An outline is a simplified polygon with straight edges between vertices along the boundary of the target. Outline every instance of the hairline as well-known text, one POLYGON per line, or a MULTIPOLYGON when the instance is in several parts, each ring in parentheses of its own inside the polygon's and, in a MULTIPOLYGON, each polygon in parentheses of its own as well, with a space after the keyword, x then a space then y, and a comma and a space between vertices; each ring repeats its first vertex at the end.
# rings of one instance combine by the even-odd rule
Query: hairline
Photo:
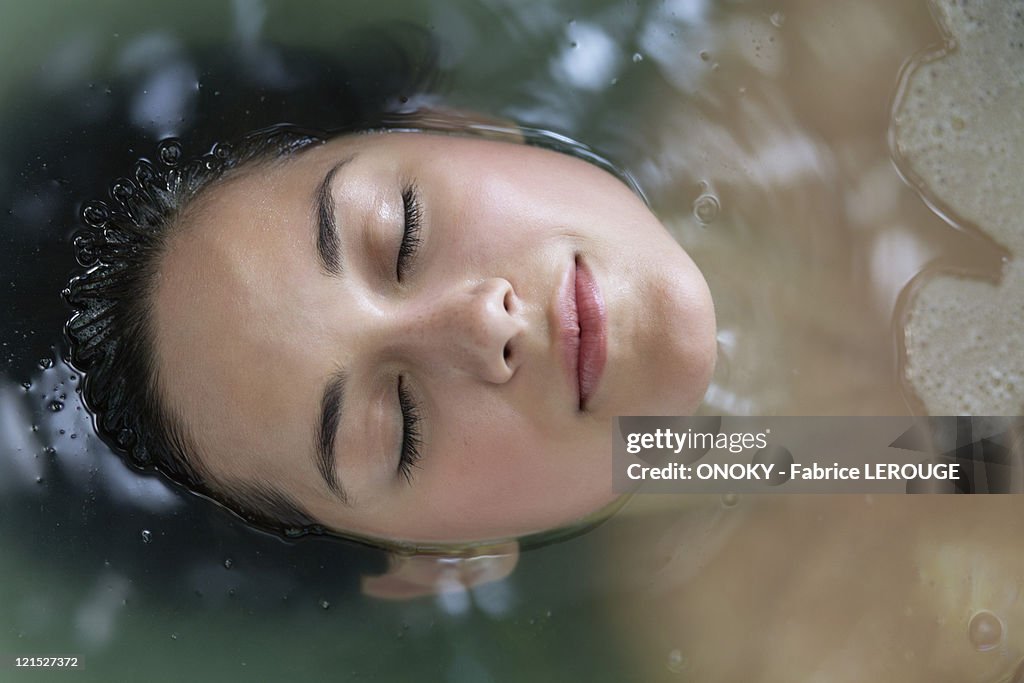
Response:
POLYGON ((166 454, 171 462, 179 463, 187 485, 203 495, 219 503, 247 521, 273 527, 312 527, 318 524, 293 497, 273 485, 268 479, 261 477, 252 482, 228 481, 215 477, 205 462, 207 456, 192 431, 167 399, 158 360, 155 326, 154 298, 161 279, 159 273, 163 259, 172 242, 197 226, 217 190, 240 180, 262 168, 286 165, 309 150, 321 146, 331 137, 291 150, 264 150, 225 171, 205 184, 169 217, 165 228, 156 241, 156 253, 151 257, 152 271, 144 277, 141 307, 142 319, 136 322, 150 380, 149 405, 145 408, 156 432, 163 434, 165 446, 174 452, 166 454))

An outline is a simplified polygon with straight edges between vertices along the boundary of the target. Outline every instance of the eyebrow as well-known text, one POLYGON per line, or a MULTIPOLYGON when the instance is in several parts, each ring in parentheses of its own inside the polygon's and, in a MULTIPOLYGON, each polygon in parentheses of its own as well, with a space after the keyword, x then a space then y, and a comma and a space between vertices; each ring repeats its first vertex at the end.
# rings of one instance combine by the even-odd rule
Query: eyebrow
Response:
POLYGON ((342 371, 336 371, 326 383, 322 397, 320 416, 315 439, 315 459, 317 468, 327 485, 345 504, 349 504, 348 497, 338 477, 336 469, 335 441, 344 401, 344 392, 347 375, 342 371))
POLYGON ((353 159, 354 155, 335 163, 328 171, 322 181, 318 184, 314 197, 314 209, 317 253, 322 267, 328 275, 337 276, 342 275, 342 253, 335 213, 335 206, 331 189, 334 177, 339 170, 353 159))

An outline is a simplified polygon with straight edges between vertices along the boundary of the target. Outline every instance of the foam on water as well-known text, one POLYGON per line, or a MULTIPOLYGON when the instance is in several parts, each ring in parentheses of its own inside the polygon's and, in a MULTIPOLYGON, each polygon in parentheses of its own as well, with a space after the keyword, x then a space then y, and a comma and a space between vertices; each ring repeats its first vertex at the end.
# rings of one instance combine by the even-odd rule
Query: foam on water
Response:
POLYGON ((1005 0, 982 3, 936 0, 933 6, 949 37, 943 50, 922 56, 909 67, 893 113, 892 139, 899 167, 930 204, 959 224, 982 231, 1010 252, 996 283, 945 273, 925 280, 909 303, 905 325, 905 376, 931 414, 1020 414, 1024 403, 1024 226, 1024 2, 1005 0))

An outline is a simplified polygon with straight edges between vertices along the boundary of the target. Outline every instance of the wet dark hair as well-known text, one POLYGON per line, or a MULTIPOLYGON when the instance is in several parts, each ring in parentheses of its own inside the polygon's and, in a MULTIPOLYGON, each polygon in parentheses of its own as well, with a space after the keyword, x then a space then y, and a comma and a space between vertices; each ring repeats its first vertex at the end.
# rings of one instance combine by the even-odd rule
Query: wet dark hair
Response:
POLYGON ((436 84, 435 46, 423 30, 396 24, 359 37, 353 50, 339 58, 289 53, 268 47, 254 68, 252 54, 242 61, 216 58, 206 70, 207 90, 222 95, 209 81, 222 80, 225 99, 197 108, 189 121, 157 146, 154 159, 138 158, 131 173, 110 183, 108 197, 85 202, 80 214, 82 225, 74 241, 77 260, 87 270, 73 278, 63 294, 75 311, 64 328, 71 345, 70 361, 84 376, 82 395, 101 436, 136 468, 159 471, 174 481, 231 509, 251 524, 292 535, 323 531, 299 504, 268 486, 214 483, 208 476, 189 430, 159 396, 152 323, 152 296, 158 267, 168 241, 187 210, 205 192, 230 173, 252 170, 267 162, 294 154, 339 134, 376 128, 436 84), (290 96, 316 102, 313 129, 280 122, 301 117, 310 101, 296 102, 294 114, 276 119, 263 118, 260 130, 238 136, 238 120, 253 119, 252 113, 274 96, 286 110, 290 96), (182 140, 221 140, 187 161, 182 140), (301 95, 294 84, 306 82, 301 95))

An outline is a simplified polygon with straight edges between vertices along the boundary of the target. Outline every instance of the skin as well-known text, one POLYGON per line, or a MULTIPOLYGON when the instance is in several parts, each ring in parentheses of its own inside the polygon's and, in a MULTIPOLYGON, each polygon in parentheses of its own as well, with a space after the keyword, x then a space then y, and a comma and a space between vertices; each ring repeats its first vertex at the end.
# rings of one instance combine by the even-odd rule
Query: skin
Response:
POLYGON ((215 482, 264 482, 293 497, 328 528, 371 537, 426 542, 470 541, 511 537, 567 524, 611 503, 611 417, 622 414, 690 414, 700 403, 715 364, 715 322, 709 291, 699 270, 637 196, 612 175, 570 156, 511 143, 396 131, 338 138, 293 157, 239 172, 210 188, 184 216, 162 260, 154 304, 158 390, 198 443, 200 462, 215 482), (558 292, 577 258, 594 275, 607 311, 607 361, 599 383, 583 410, 559 340, 558 292), (343 501, 318 470, 314 454, 324 386, 339 369, 346 372, 344 407, 335 437, 336 475, 346 493, 343 501), (341 275, 328 274, 317 256, 314 197, 327 172, 344 159, 329 188, 344 263, 341 275), (421 414, 421 457, 406 478, 400 469, 403 423, 398 391, 399 377, 421 414), (422 211, 421 245, 400 282, 395 272, 405 221, 403 191, 414 183, 422 211))

